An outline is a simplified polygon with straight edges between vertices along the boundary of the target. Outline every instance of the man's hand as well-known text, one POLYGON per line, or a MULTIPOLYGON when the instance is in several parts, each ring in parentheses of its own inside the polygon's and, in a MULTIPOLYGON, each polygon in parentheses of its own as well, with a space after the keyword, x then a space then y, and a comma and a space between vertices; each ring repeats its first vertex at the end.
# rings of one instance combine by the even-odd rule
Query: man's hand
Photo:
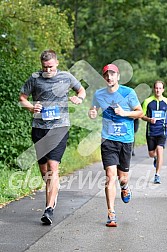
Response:
POLYGON ((150 118, 150 122, 151 124, 155 124, 156 123, 156 119, 154 118, 150 118))
POLYGON ((81 104, 82 103, 82 99, 77 96, 71 96, 73 97, 69 97, 69 99, 72 103, 77 104, 81 104))
POLYGON ((117 107, 115 108, 114 109, 115 114, 123 117, 126 116, 126 111, 123 110, 122 107, 117 104, 117 107))
POLYGON ((40 101, 36 101, 38 102, 34 105, 33 112, 36 113, 40 113, 40 112, 42 109, 42 104, 41 106, 40 101))
POLYGON ((95 119, 97 116, 97 110, 95 105, 94 107, 89 110, 88 114, 91 119, 95 119))

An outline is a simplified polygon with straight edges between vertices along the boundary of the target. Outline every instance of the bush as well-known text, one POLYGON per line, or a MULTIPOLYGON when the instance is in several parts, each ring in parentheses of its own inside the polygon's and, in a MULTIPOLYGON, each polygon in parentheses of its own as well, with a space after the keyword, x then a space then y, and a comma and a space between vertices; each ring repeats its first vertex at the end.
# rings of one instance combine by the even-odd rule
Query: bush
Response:
MULTIPOLYGON (((31 127, 32 115, 26 110, 21 107, 18 100, 21 87, 30 74, 36 70, 38 66, 36 66, 26 59, 26 62, 23 57, 18 57, 18 60, 14 59, 9 62, 4 60, 3 64, 1 66, 0 78, 1 92, 1 102, 0 125, 0 168, 6 167, 11 168, 19 168, 16 161, 17 157, 28 148, 32 145, 31 136, 31 127), (19 67, 23 65, 25 67, 19 67)), ((68 141, 68 145, 77 146, 80 141, 88 134, 88 130, 75 126, 70 127, 70 137, 68 141)))
POLYGON ((31 115, 22 109, 19 105, 18 99, 20 90, 20 88, 29 74, 32 70, 32 65, 20 59, 17 61, 13 61, 7 62, 1 65, 0 79, 1 91, 1 98, 0 129, 0 168, 2 168, 4 164, 9 167, 16 166, 16 159, 19 154, 25 149, 29 147, 31 143, 30 135, 31 123, 31 115), (24 65, 24 68, 19 66, 24 65))

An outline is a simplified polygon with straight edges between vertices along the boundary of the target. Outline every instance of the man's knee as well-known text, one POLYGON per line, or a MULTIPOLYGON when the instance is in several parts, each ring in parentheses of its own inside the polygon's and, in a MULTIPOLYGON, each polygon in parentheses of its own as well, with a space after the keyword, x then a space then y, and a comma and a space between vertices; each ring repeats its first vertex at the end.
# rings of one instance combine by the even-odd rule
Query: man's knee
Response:
POLYGON ((153 158, 153 157, 157 156, 156 155, 155 151, 149 151, 149 157, 153 158))

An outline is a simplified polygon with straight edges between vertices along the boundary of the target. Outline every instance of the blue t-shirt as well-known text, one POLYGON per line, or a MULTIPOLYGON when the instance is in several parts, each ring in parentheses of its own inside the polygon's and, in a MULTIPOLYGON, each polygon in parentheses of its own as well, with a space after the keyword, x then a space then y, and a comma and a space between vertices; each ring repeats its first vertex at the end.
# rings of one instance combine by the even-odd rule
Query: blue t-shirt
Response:
POLYGON ((119 141, 125 143, 130 143, 134 141, 134 118, 124 117, 115 114, 114 109, 114 108, 118 103, 122 108, 123 110, 128 111, 133 111, 136 106, 140 105, 139 101, 135 92, 132 88, 126 87, 128 86, 119 85, 119 86, 118 90, 112 93, 109 92, 107 87, 105 88, 100 89, 95 92, 93 99, 92 106, 96 106, 96 108, 101 108, 102 110, 102 118, 103 116, 102 125, 103 123, 102 132, 102 138, 111 140, 115 141, 119 141))

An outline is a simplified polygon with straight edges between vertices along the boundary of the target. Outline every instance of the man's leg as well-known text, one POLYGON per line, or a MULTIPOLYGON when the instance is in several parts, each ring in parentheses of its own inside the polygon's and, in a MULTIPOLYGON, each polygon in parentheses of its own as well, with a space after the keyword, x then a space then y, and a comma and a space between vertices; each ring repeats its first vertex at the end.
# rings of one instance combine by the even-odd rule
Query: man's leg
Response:
POLYGON ((134 137, 134 142, 132 144, 132 156, 135 156, 135 135, 134 137))
POLYGON ((46 183, 46 208, 43 215, 41 219, 41 221, 48 225, 52 224, 53 211, 56 205, 57 201, 58 192, 59 188, 59 176, 58 174, 59 162, 53 160, 49 160, 48 159, 47 164, 40 165, 40 170, 46 183), (47 168, 47 173, 46 170, 46 166, 47 168))
POLYGON ((163 162, 163 146, 157 146, 156 152, 157 154, 156 171, 157 172, 155 173, 160 174, 161 169, 163 162))
POLYGON ((51 208, 55 207, 55 200, 57 197, 58 192, 59 188, 59 177, 58 172, 59 164, 58 162, 53 160, 49 160, 48 163, 44 164, 39 164, 41 174, 46 184, 46 207, 50 206, 51 208))
POLYGON ((117 169, 115 165, 113 166, 108 166, 106 169, 106 181, 105 188, 106 200, 107 206, 109 210, 114 211, 114 205, 116 194, 116 186, 115 184, 117 176, 117 169))
POLYGON ((55 199, 57 198, 59 187, 59 176, 58 172, 59 166, 59 162, 53 160, 49 160, 48 163, 48 171, 45 177, 46 179, 46 206, 54 208, 55 206, 55 199))
MULTIPOLYGON (((148 152, 149 156, 149 157, 154 158, 153 164, 156 169, 157 167, 158 157, 157 148, 157 146, 155 150, 152 150, 148 152)), ((158 150, 158 152, 159 152, 159 151, 158 150)))
POLYGON ((147 139, 148 152, 149 156, 149 157, 154 158, 153 164, 156 169, 157 157, 157 141, 156 137, 151 137, 147 136, 146 140, 147 139))
POLYGON ((148 152, 148 153, 151 158, 156 158, 157 157, 157 153, 156 149, 154 150, 148 152))
POLYGON ((118 169, 118 177, 120 184, 121 188, 124 187, 122 188, 126 188, 128 184, 128 177, 129 173, 128 172, 124 172, 118 169))
POLYGON ((118 177, 121 189, 121 197, 124 203, 128 203, 131 199, 131 192, 128 185, 129 172, 124 172, 118 169, 118 177))
POLYGON ((148 138, 147 142, 149 151, 149 155, 150 157, 154 157, 154 166, 156 169, 155 177, 154 178, 154 182, 155 184, 159 184, 161 183, 160 178, 160 173, 163 162, 163 154, 164 150, 163 149, 165 148, 166 136, 158 136, 156 137, 148 138), (154 144, 153 142, 154 139, 154 144))
MULTIPOLYGON (((154 183, 156 184, 160 184, 161 182, 160 177, 160 173, 163 162, 163 146, 158 145, 156 149, 156 156, 154 158, 154 166, 156 169, 156 171, 154 179, 154 183)), ((153 155, 152 153, 150 154, 149 152, 149 155, 153 155)))
POLYGON ((115 204, 116 190, 116 184, 115 184, 117 176, 117 168, 114 164, 114 166, 108 166, 106 169, 106 181, 105 188, 106 200, 108 211, 108 219, 106 225, 106 226, 111 227, 116 227, 117 225, 116 217, 114 208, 115 204))
POLYGON ((47 163, 43 164, 39 164, 39 168, 41 173, 42 178, 44 179, 47 172, 47 163))

